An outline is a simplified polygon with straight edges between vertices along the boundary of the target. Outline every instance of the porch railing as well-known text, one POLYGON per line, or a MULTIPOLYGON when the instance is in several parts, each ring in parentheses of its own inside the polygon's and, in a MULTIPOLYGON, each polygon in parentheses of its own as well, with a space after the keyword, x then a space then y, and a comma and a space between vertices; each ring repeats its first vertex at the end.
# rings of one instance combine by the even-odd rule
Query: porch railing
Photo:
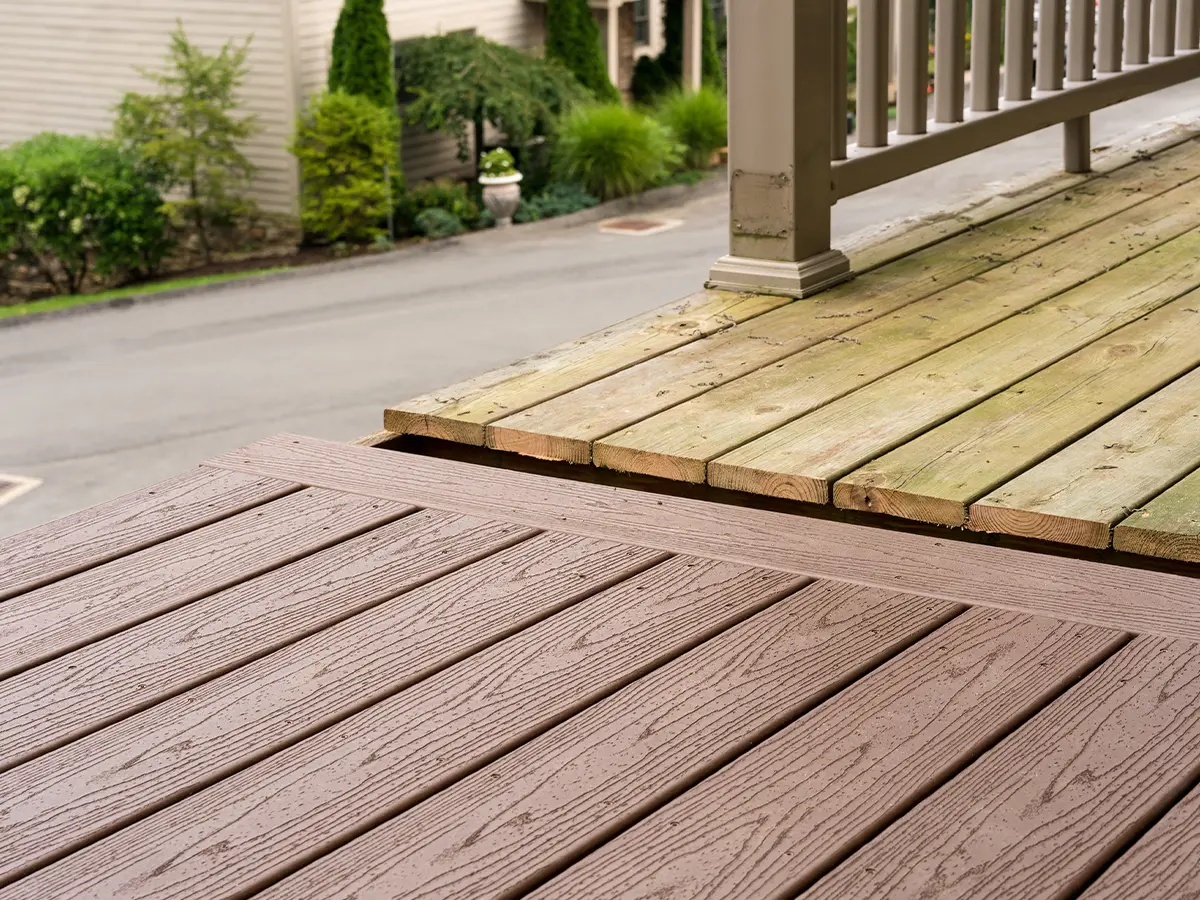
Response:
POLYGON ((829 214, 837 200, 1055 124, 1064 124, 1064 168, 1086 173, 1090 158, 1090 114, 1101 108, 1200 77, 1200 0, 972 0, 969 94, 967 88, 967 0, 935 0, 931 111, 929 102, 930 10, 929 0, 859 0, 857 24, 857 144, 847 146, 846 0, 738 0, 729 4, 731 253, 714 264, 709 283, 714 286, 808 295, 850 275, 846 257, 831 248, 829 214), (895 131, 890 128, 888 78, 894 37, 898 38, 895 131))

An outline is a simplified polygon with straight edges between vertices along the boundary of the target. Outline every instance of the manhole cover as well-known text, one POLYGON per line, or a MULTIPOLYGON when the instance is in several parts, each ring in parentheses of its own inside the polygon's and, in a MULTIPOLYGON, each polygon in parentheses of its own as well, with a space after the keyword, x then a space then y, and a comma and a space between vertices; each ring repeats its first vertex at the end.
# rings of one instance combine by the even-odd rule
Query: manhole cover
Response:
POLYGON ((599 230, 604 233, 622 234, 632 236, 646 236, 659 233, 676 227, 682 224, 682 220, 674 219, 643 217, 622 217, 606 220, 600 223, 599 230))
POLYGON ((0 506, 12 501, 37 487, 43 482, 39 479, 5 474, 0 474, 0 506))

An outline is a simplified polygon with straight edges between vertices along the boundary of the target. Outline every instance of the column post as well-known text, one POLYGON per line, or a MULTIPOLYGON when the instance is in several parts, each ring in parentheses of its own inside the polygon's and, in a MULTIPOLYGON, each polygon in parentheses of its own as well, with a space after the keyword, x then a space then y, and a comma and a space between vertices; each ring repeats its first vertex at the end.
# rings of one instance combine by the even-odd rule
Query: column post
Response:
POLYGON ((709 0, 683 0, 683 43, 682 80, 684 89, 693 92, 698 91, 702 83, 702 4, 709 0))
POLYGON ((831 249, 831 207, 835 197, 832 180, 830 120, 833 100, 832 77, 845 77, 845 73, 833 73, 832 0, 739 0, 729 5, 730 254, 718 260, 710 271, 708 287, 805 297, 850 277, 849 259, 839 251, 831 249))
POLYGON ((615 86, 619 86, 620 80, 619 10, 619 4, 622 0, 608 0, 605 35, 607 72, 609 79, 615 86))

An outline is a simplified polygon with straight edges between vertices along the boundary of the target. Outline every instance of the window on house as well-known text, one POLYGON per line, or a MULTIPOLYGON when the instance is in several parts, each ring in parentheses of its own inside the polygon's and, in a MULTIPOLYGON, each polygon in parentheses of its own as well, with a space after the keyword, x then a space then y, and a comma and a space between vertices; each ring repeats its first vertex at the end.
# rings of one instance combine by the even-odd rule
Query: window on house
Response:
POLYGON ((634 40, 636 45, 648 45, 650 41, 650 0, 634 0, 634 40))

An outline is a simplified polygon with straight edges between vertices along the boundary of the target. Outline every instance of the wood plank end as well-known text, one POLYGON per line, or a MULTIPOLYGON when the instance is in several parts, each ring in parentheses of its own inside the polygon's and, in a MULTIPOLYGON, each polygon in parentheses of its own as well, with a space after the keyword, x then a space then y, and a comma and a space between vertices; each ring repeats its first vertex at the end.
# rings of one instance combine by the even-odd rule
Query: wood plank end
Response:
POLYGON ((384 414, 384 428, 388 432, 429 437, 482 447, 485 441, 485 425, 477 422, 461 420, 439 415, 412 411, 397 407, 386 408, 384 414))
POLYGON ((998 533, 1097 549, 1109 548, 1111 540, 1111 529, 1109 523, 1066 516, 1054 515, 1034 510, 1012 508, 984 499, 971 505, 967 525, 971 530, 988 533, 998 533))
POLYGON ((592 447, 592 459, 595 466, 632 474, 638 474, 697 484, 705 484, 707 464, 705 460, 658 453, 598 440, 592 447))
POLYGON ((873 484, 868 480, 856 481, 852 474, 836 482, 833 488, 833 503, 838 508, 871 512, 917 521, 953 527, 963 527, 967 520, 967 508, 961 501, 914 493, 873 484))

